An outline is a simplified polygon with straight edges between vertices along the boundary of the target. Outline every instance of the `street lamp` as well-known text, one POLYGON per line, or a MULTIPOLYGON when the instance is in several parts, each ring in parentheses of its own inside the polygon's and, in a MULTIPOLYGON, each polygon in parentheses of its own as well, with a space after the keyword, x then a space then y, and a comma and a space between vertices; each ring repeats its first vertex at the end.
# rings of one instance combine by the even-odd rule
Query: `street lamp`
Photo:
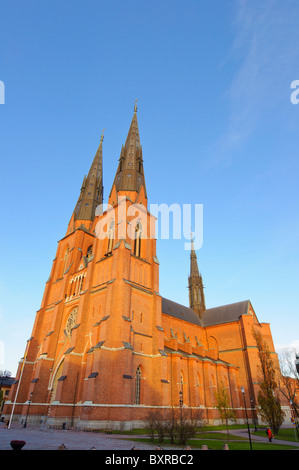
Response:
POLYGON ((181 421, 182 423, 182 415, 183 399, 183 392, 181 389, 179 392, 179 403, 180 409, 181 421))
POLYGON ((27 420, 29 412, 29 410, 30 406, 33 393, 34 392, 31 392, 30 397, 30 399, 28 401, 28 405, 26 417, 25 422, 23 427, 26 428, 27 424, 27 420))
POLYGON ((183 404, 183 393, 181 389, 179 392, 179 404, 181 408, 183 404))
POLYGON ((250 431, 248 419, 246 404, 245 397, 245 392, 244 387, 241 387, 241 391, 243 395, 244 405, 246 417, 248 431, 250 446, 250 450, 252 450, 251 436, 250 431))

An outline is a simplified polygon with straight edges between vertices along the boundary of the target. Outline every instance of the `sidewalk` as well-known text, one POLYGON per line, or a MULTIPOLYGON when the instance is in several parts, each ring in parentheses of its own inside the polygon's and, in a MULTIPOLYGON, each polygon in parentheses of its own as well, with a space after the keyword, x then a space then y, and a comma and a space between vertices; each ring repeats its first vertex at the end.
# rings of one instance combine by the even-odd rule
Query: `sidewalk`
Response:
POLYGON ((100 432, 93 432, 66 430, 55 430, 47 428, 44 431, 39 428, 22 428, 17 424, 14 423, 10 429, 5 429, 3 425, 0 428, 0 450, 12 450, 10 444, 11 440, 25 440, 26 444, 23 449, 26 450, 57 450, 63 443, 68 450, 130 450, 134 447, 140 450, 154 450, 156 445, 141 443, 128 440, 128 435, 110 435, 100 432))

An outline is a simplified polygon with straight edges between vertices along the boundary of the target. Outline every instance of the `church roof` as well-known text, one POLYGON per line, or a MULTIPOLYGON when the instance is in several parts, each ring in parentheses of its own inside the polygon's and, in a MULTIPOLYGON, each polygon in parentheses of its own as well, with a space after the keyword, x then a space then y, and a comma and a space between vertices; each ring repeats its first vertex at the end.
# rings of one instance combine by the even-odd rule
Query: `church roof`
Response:
POLYGON ((203 319, 203 326, 210 326, 218 324, 226 323, 238 320, 240 316, 248 313, 249 305, 249 300, 239 302, 218 307, 207 309, 203 314, 202 321, 203 319))
POLYGON ((192 309, 179 304, 168 299, 162 298, 162 313, 166 314, 185 321, 201 326, 211 326, 230 322, 234 321, 238 321, 240 316, 248 313, 249 305, 250 301, 248 300, 226 305, 205 310, 200 320, 199 316, 192 309))
POLYGON ((195 311, 190 308, 184 306, 170 300, 162 297, 162 313, 166 314, 185 321, 201 326, 203 326, 202 322, 200 318, 195 312, 195 311))

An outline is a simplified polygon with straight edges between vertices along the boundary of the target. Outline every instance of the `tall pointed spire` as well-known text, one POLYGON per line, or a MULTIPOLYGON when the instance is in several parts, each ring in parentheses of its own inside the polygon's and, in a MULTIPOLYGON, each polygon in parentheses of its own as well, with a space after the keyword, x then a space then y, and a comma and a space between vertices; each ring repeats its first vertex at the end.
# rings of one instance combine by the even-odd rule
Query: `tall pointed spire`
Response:
POLYGON ((191 242, 190 265, 190 275, 188 279, 189 289, 189 306, 201 317, 203 313, 206 309, 203 283, 201 274, 199 273, 196 253, 194 248, 193 237, 191 233, 191 242))
POLYGON ((84 177, 79 198, 78 199, 74 212, 74 220, 87 220, 91 221, 94 220, 96 207, 103 202, 103 171, 102 148, 102 144, 104 137, 104 130, 102 133, 100 143, 89 171, 88 175, 84 177))
POLYGON ((125 144, 122 148, 119 160, 119 163, 114 181, 112 187, 113 188, 115 184, 116 192, 123 191, 134 191, 139 193, 142 187, 144 188, 145 198, 146 196, 146 190, 143 165, 142 150, 140 142, 137 117, 137 99, 134 106, 134 113, 125 144))

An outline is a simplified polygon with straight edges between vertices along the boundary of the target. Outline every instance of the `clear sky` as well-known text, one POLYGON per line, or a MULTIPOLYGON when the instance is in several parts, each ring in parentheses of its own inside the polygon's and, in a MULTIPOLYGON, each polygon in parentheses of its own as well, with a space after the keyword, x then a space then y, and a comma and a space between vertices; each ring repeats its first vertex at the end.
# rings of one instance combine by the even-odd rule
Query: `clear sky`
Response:
MULTIPOLYGON (((196 252, 204 282, 207 308, 250 299, 260 322, 270 323, 275 346, 299 344, 298 317, 298 263, 299 259, 298 172, 299 106, 291 103, 291 82, 299 79, 299 0, 184 0, 112 0, 108 2, 100 0, 17 0, 0 3, 0 80, 5 84, 5 104, 0 105, 1 194, 0 351, 0 368, 16 372, 18 361, 23 356, 56 252, 57 241, 63 237, 78 197, 84 174, 88 171, 98 146, 102 129, 106 128, 103 146, 104 168, 104 195, 107 200, 116 170, 121 148, 125 141, 133 113, 134 100, 138 99, 138 118, 149 203, 203 204, 203 247, 196 252)), ((160 293, 165 297, 188 306, 189 252, 184 250, 184 240, 159 240, 157 245, 160 264, 160 293)))

